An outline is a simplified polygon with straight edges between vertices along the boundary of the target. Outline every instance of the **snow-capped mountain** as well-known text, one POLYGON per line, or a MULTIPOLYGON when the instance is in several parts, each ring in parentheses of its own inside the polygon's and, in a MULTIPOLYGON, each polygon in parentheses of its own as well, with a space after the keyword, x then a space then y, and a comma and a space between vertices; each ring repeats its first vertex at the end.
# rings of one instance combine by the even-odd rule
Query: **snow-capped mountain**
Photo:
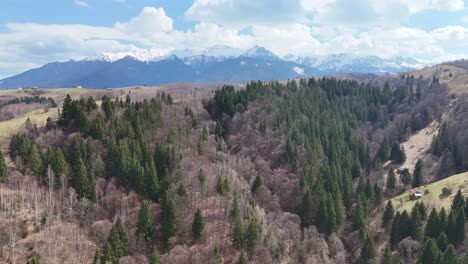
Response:
POLYGON ((216 46, 202 50, 196 50, 188 49, 169 52, 164 50, 144 49, 136 49, 128 52, 114 53, 105 53, 101 55, 84 59, 50 63, 43 66, 0 81, 0 88, 12 88, 32 86, 45 87, 70 87, 76 85, 92 88, 119 87, 137 85, 157 85, 173 82, 216 82, 220 81, 235 82, 244 82, 252 80, 281 80, 293 78, 300 76, 316 76, 355 72, 379 74, 379 75, 411 70, 420 68, 424 65, 413 59, 400 57, 385 59, 375 56, 360 57, 347 54, 336 54, 324 56, 308 57, 289 55, 281 58, 272 52, 262 47, 256 46, 246 50, 233 48, 225 46, 216 46))
POLYGON ((361 72, 378 74, 379 75, 387 73, 393 73, 423 68, 425 66, 412 58, 394 57, 396 58, 382 58, 375 56, 366 56, 362 57, 348 54, 340 53, 342 54, 332 54, 330 55, 313 57, 288 55, 284 57, 285 60, 294 62, 312 67, 328 73, 338 73, 361 72))

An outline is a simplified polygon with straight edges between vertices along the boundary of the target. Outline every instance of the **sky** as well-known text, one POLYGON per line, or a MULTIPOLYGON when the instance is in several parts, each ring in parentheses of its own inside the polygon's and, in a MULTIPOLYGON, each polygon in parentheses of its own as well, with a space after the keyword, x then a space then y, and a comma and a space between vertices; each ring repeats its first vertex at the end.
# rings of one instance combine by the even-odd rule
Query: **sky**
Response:
POLYGON ((124 52, 136 49, 156 49, 166 54, 175 49, 203 49, 216 45, 223 45, 246 49, 256 45, 264 47, 279 55, 314 56, 341 53, 348 53, 360 56, 375 55, 386 58, 399 56, 410 57, 429 63, 468 58, 468 0, 232 0, 0 0, 0 79, 55 61, 63 61, 96 56, 102 53, 124 52))

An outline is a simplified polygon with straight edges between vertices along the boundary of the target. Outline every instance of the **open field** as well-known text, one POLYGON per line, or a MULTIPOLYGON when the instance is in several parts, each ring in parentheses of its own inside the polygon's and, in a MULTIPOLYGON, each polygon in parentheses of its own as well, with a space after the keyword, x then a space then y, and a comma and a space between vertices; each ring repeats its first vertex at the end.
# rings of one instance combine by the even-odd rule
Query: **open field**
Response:
POLYGON ((19 117, 15 118, 11 120, 0 122, 0 139, 7 137, 12 134, 16 132, 22 125, 24 125, 28 117, 29 117, 32 123, 37 125, 38 127, 45 126, 47 118, 50 117, 55 120, 58 118, 58 108, 51 108, 46 113, 44 109, 38 109, 19 117))
POLYGON ((418 188, 423 194, 422 198, 418 200, 410 200, 408 191, 398 196, 391 199, 395 210, 401 211, 405 210, 410 211, 413 207, 416 201, 422 201, 427 205, 429 209, 435 208, 439 209, 443 207, 450 210, 451 203, 459 188, 465 197, 468 196, 468 172, 464 172, 466 173, 457 174, 431 184, 425 185, 418 188), (445 187, 451 190, 451 194, 447 196, 442 195, 442 189, 445 187))
POLYGON ((431 78, 436 75, 440 82, 447 84, 448 88, 449 88, 449 92, 457 93, 468 92, 468 71, 464 69, 455 66, 447 65, 440 65, 426 68, 409 73, 413 74, 415 78, 416 78, 422 75, 424 79, 425 78, 431 78))

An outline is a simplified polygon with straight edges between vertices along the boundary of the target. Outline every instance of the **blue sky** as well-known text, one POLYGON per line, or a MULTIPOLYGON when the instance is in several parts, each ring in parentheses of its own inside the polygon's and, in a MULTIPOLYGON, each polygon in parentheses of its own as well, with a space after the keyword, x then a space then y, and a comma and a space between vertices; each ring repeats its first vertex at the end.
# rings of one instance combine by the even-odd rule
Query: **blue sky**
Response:
POLYGON ((460 0, 287 0, 87 0, 1 0, 0 5, 0 79, 49 62, 90 57, 105 53, 125 52, 136 49, 154 49, 162 54, 169 53, 175 49, 204 49, 214 45, 224 45, 244 49, 256 45, 263 46, 279 55, 314 56, 338 53, 349 53, 361 56, 376 55, 383 57, 406 56, 429 62, 468 58, 468 9, 466 1, 460 0))

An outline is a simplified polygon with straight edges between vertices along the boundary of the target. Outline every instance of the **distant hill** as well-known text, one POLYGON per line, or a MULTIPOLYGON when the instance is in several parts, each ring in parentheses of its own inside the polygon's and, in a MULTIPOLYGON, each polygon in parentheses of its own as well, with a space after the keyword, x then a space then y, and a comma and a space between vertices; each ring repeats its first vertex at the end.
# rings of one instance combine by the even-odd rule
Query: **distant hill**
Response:
POLYGON ((278 80, 291 79, 300 76, 318 76, 334 74, 355 73, 369 73, 379 75, 408 71, 424 67, 420 62, 410 58, 403 58, 383 59, 375 56, 359 57, 346 54, 340 54, 317 57, 295 57, 291 55, 281 58, 265 48, 256 46, 247 50, 236 49, 223 46, 216 46, 202 51, 186 50, 178 50, 166 56, 155 50, 137 50, 121 53, 107 53, 97 57, 80 60, 71 60, 64 62, 54 62, 5 79, 0 80, 0 88, 39 87, 71 87, 77 85, 90 88, 100 88, 142 85, 158 85, 177 82, 225 82, 242 83, 251 80, 278 80))
POLYGON ((409 73, 417 77, 421 76, 424 78, 430 78, 437 77, 441 83, 447 84, 450 92, 468 92, 468 61, 460 60, 461 61, 448 62, 438 65, 414 71, 409 73))

